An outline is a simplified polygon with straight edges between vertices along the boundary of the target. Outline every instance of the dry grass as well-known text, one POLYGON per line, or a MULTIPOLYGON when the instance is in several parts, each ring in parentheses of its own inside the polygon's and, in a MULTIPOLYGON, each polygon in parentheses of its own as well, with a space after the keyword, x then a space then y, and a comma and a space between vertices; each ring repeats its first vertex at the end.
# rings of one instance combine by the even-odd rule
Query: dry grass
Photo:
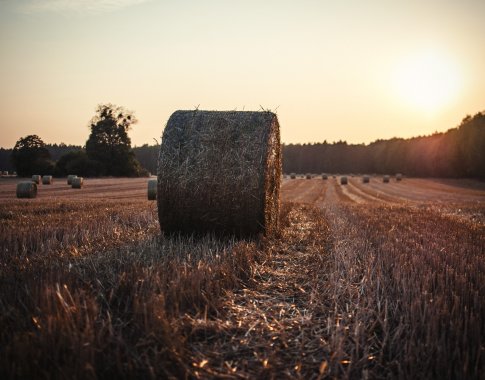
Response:
POLYGON ((154 204, 147 201, 18 201, 0 206, 0 311, 0 377, 5 378, 287 378, 315 379, 332 378, 455 378, 480 379, 484 374, 485 308, 485 224, 481 222, 485 210, 472 203, 444 209, 434 204, 352 204, 336 181, 326 182, 297 180, 286 185, 304 193, 303 185, 312 188, 304 197, 320 208, 285 203, 281 213, 281 229, 276 237, 258 242, 160 235, 154 204))

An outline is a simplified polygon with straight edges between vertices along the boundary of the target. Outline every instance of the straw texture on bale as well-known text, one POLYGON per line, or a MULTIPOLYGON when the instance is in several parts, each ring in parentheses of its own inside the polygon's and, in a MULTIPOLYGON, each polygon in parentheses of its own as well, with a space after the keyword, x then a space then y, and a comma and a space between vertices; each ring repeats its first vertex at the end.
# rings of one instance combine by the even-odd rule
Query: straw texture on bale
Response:
POLYGON ((383 178, 383 182, 385 183, 389 183, 390 182, 390 178, 389 175, 385 175, 383 178))
POLYGON ((348 180, 346 176, 342 176, 341 178, 340 176, 340 183, 341 185, 345 185, 348 184, 348 180))
POLYGON ((67 178, 67 183, 68 185, 72 185, 72 179, 77 177, 77 175, 68 175, 67 178))
POLYGON ((326 174, 322 174, 322 178, 323 180, 327 180, 328 179, 328 175, 326 174))
POLYGON ((157 200, 157 179, 151 179, 149 180, 148 181, 147 188, 147 192, 148 200, 157 200))
POLYGON ((272 112, 226 111, 197 111, 176 111, 171 115, 163 134, 158 166, 158 190, 157 194, 159 221, 162 230, 168 232, 202 233, 211 232, 221 234, 252 235, 262 232, 270 236, 277 230, 278 224, 280 179, 281 173, 281 153, 278 117, 272 112))
POLYGON ((370 181, 370 176, 366 175, 364 175, 362 179, 363 183, 369 183, 370 181))
POLYGON ((21 182, 17 184, 16 190, 16 194, 17 198, 35 198, 37 195, 37 184, 31 181, 27 181, 25 182, 21 182))
POLYGON ((296 179, 296 174, 295 173, 291 173, 290 176, 291 179, 296 179))
POLYGON ((39 175, 32 175, 32 182, 36 183, 37 185, 41 184, 41 176, 39 175))
POLYGON ((77 177, 77 175, 74 179, 73 177, 71 183, 72 188, 79 189, 81 189, 84 185, 84 181, 83 177, 77 177))
POLYGON ((396 175, 396 179, 397 181, 401 181, 402 179, 402 174, 401 173, 397 173, 396 175))
POLYGON ((46 185, 54 183, 53 182, 53 177, 50 175, 44 175, 42 178, 42 184, 46 185))

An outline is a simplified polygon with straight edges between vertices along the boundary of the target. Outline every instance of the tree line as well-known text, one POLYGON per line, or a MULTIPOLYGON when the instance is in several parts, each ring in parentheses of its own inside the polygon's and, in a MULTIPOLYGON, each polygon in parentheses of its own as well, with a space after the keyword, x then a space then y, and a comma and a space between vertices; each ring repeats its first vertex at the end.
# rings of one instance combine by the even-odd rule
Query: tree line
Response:
POLYGON ((298 144, 291 144, 283 146, 283 172, 288 173, 362 173, 391 174, 400 172, 409 176, 432 177, 468 177, 485 178, 485 112, 480 112, 473 116, 466 116, 458 127, 443 133, 435 133, 431 135, 407 139, 397 138, 386 140, 379 140, 367 145, 352 145, 342 141, 334 143, 298 144))
MULTIPOLYGON (((450 129, 446 132, 407 139, 397 138, 386 140, 378 140, 370 144, 348 144, 344 141, 329 143, 292 144, 282 145, 283 157, 283 173, 362 173, 391 174, 399 172, 409 176, 434 177, 472 177, 485 179, 485 112, 480 112, 472 116, 466 116, 457 128, 450 129)), ((39 143, 48 151, 41 154, 44 173, 50 171, 57 175, 66 175, 72 173, 85 176, 111 175, 118 176, 139 176, 157 172, 157 164, 159 145, 148 145, 132 148, 127 132, 130 125, 136 121, 132 114, 119 107, 108 104, 98 106, 96 115, 91 122, 91 133, 85 147, 58 144, 50 145, 39 143)), ((15 170, 12 158, 15 154, 15 149, 0 149, 0 170, 15 170)))

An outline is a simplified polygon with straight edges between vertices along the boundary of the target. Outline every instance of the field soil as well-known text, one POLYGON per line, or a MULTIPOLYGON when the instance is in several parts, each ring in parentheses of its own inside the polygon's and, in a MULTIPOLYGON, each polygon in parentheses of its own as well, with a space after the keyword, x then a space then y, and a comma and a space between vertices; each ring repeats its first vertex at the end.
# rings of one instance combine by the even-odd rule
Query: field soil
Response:
POLYGON ((247 241, 160 235, 155 202, 147 201, 147 179, 86 179, 84 189, 71 189, 64 179, 56 179, 52 185, 40 185, 37 199, 15 199, 16 179, 0 178, 0 324, 5 326, 0 334, 0 375, 6 378, 106 378, 112 376, 128 378, 356 378, 482 378, 485 368, 485 182, 471 180, 418 179, 410 178, 383 184, 382 177, 373 176, 367 185, 357 176, 348 176, 349 185, 340 185, 339 178, 283 179, 281 190, 281 229, 277 236, 247 241))

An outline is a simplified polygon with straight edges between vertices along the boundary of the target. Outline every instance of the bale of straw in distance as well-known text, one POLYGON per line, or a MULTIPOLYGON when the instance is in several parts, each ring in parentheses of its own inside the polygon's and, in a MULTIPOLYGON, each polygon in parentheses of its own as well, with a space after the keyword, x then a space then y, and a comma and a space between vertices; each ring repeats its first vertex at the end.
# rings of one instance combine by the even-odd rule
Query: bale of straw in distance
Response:
POLYGON ((68 185, 72 185, 72 179, 77 177, 77 175, 68 175, 67 178, 67 183, 68 185))
POLYGON ((148 200, 156 200, 157 198, 157 179, 149 179, 148 181, 147 188, 147 192, 148 200))
POLYGON ((384 175, 383 179, 383 183, 388 183, 390 182, 390 178, 389 175, 384 175))
POLYGON ((402 174, 401 173, 397 173, 396 176, 396 181, 401 181, 402 179, 402 174))
POLYGON ((276 231, 278 224, 281 157, 279 126, 277 116, 271 112, 227 111, 176 111, 170 116, 163 134, 158 166, 158 192, 157 196, 159 220, 162 231, 173 232, 199 233, 210 232, 243 236, 253 235, 262 232, 269 236, 276 231))
POLYGON ((362 179, 362 182, 365 183, 369 183, 370 181, 370 176, 368 175, 364 175, 362 179))
POLYGON ((291 179, 296 179, 296 173, 291 173, 290 176, 291 179))
POLYGON ((41 178, 43 178, 39 175, 32 175, 32 177, 31 181, 37 184, 37 185, 41 184, 41 178))
POLYGON ((81 189, 84 185, 84 181, 83 177, 77 177, 77 175, 74 179, 73 177, 71 183, 72 188, 79 189, 81 189))
POLYGON ((307 173, 306 175, 306 179, 312 179, 312 175, 307 173))
POLYGON ((340 184, 342 185, 346 185, 348 184, 348 180, 346 176, 341 176, 340 179, 340 184))
POLYGON ((327 180, 328 179, 328 175, 326 174, 322 174, 322 178, 323 180, 327 180))
POLYGON ((53 177, 50 175, 44 175, 42 178, 42 184, 46 185, 54 183, 53 182, 53 177))
POLYGON ((37 184, 31 181, 24 181, 26 182, 21 182, 17 184, 16 190, 16 194, 17 198, 35 198, 37 195, 37 184))

